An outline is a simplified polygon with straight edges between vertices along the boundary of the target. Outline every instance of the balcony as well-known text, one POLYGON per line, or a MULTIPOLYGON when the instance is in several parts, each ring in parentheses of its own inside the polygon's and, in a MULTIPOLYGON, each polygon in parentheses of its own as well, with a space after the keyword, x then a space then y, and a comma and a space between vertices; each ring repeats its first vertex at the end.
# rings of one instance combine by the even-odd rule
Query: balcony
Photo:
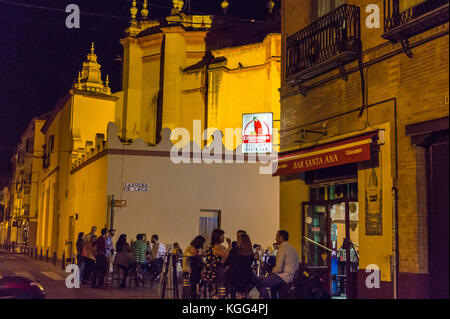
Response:
POLYGON ((449 21, 449 0, 384 0, 384 31, 383 38, 384 38, 392 42, 405 41, 410 37, 421 33, 449 21))
POLYGON ((352 61, 356 60, 361 50, 360 7, 352 5, 343 5, 317 20, 305 28, 288 37, 286 41, 286 78, 292 84, 297 84, 315 77, 334 69, 339 68, 352 61))

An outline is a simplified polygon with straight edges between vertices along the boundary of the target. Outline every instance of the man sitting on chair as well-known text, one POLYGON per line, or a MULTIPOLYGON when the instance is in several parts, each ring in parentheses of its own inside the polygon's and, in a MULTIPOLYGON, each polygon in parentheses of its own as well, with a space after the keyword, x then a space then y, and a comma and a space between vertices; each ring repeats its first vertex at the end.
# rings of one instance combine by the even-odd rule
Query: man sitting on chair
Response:
POLYGON ((287 231, 279 230, 276 235, 276 241, 279 246, 276 258, 276 264, 271 273, 260 281, 257 286, 261 299, 268 299, 269 295, 266 288, 271 288, 272 298, 277 298, 278 290, 282 285, 292 283, 296 272, 299 266, 299 260, 298 255, 295 249, 288 241, 289 235, 287 231))
POLYGON ((163 244, 158 241, 158 235, 154 234, 156 235, 152 235, 151 240, 151 248, 149 251, 150 253, 148 257, 149 263, 150 272, 151 276, 155 279, 156 278, 160 275, 165 260, 166 248, 163 244))

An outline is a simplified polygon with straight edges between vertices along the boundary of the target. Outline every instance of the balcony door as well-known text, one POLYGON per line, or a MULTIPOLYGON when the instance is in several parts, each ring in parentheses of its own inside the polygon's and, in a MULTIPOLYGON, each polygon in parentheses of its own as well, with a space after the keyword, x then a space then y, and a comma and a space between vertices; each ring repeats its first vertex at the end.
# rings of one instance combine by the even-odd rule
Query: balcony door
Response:
POLYGON ((312 10, 312 22, 332 11, 341 5, 345 4, 347 0, 311 0, 312 10))

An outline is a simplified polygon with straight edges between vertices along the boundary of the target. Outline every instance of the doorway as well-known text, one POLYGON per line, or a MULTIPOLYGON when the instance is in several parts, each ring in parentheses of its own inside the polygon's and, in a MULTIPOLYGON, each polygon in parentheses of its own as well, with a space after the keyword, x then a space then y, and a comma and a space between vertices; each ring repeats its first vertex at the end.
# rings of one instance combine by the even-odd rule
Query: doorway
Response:
POLYGON ((74 248, 75 228, 75 220, 74 216, 69 216, 68 225, 68 240, 66 241, 67 249, 67 258, 71 260, 73 259, 74 248))
POLYGON ((200 210, 199 225, 199 235, 203 236, 206 240, 206 243, 209 244, 211 240, 211 235, 213 230, 217 228, 220 228, 220 219, 221 211, 219 210, 202 210, 204 209, 200 210))
POLYGON ((449 203, 448 199, 449 189, 449 144, 448 131, 436 134, 430 138, 426 149, 427 153, 428 214, 428 260, 430 279, 430 298, 448 299, 449 295, 449 203))
POLYGON ((344 181, 327 185, 311 185, 310 202, 303 202, 302 209, 303 238, 302 261, 308 271, 320 274, 325 288, 333 298, 355 298, 357 294, 356 290, 357 284, 357 274, 359 262, 359 244, 357 185, 357 181, 344 181))

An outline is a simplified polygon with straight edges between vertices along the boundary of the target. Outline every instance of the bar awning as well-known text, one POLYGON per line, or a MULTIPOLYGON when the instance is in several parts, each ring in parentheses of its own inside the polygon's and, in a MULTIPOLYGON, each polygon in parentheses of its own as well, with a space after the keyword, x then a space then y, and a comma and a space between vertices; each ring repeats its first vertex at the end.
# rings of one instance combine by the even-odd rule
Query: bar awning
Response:
POLYGON ((378 136, 378 132, 372 132, 370 133, 330 143, 324 144, 285 154, 280 155, 278 159, 278 168, 274 176, 278 176, 314 170, 358 162, 366 161, 371 159, 371 144, 375 141, 378 136))

